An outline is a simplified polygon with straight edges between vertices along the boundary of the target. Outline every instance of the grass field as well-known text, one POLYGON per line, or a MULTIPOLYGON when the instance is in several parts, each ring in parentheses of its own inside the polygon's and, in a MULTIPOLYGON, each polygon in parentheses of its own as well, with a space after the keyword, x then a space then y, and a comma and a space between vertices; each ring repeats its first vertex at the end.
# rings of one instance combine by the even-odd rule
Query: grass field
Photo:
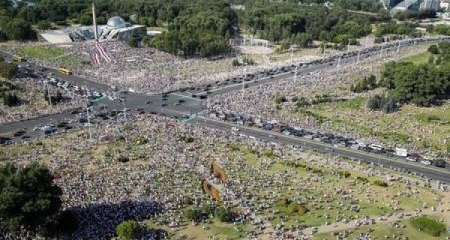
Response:
POLYGON ((410 56, 405 58, 400 61, 405 62, 411 62, 415 64, 419 64, 428 63, 429 58, 433 55, 430 52, 426 51, 425 52, 415 55, 410 56))
POLYGON ((17 53, 26 57, 41 60, 48 60, 53 61, 57 60, 60 66, 69 66, 75 62, 79 61, 78 57, 71 53, 70 53, 62 48, 56 46, 38 45, 26 45, 16 48, 17 53))
MULTIPOLYGON (((386 239, 385 236, 390 237, 387 239, 396 239, 391 237, 395 235, 406 237, 402 239, 417 240, 441 240, 446 238, 450 236, 447 232, 439 237, 434 237, 424 232, 419 230, 412 226, 410 220, 403 220, 399 223, 401 227, 395 227, 389 224, 381 223, 375 225, 369 226, 364 226, 360 228, 349 231, 351 232, 347 239, 353 239, 361 233, 365 232, 369 232, 374 237, 371 239, 386 239)), ((312 239, 319 240, 332 240, 336 238, 332 234, 328 232, 315 235, 312 239)))

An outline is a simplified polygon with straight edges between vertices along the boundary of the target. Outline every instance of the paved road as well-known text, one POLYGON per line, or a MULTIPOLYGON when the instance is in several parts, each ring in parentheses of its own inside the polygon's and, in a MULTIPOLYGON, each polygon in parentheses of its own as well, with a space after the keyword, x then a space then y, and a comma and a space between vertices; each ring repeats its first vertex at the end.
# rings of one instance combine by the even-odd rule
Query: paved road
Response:
POLYGON ((427 166, 419 163, 406 161, 400 158, 383 156, 384 155, 375 154, 344 147, 335 147, 332 145, 313 140, 280 134, 270 131, 234 124, 200 116, 195 122, 214 128, 227 131, 231 131, 232 126, 240 129, 239 133, 242 134, 278 144, 294 145, 316 150, 325 153, 333 155, 343 156, 363 162, 403 169, 423 175, 443 182, 450 183, 450 173, 447 169, 443 169, 431 166, 427 166))
MULTIPOLYGON (((120 110, 126 108, 130 110, 127 114, 134 114, 141 108, 148 112, 161 114, 169 116, 180 117, 187 115, 196 114, 203 111, 203 99, 199 99, 200 95, 210 96, 243 89, 243 88, 275 81, 281 79, 290 78, 294 81, 293 76, 303 74, 327 67, 337 67, 347 64, 352 64, 369 57, 380 56, 398 50, 398 44, 389 44, 372 51, 360 50, 341 57, 336 57, 323 61, 297 68, 293 65, 282 70, 278 69, 277 72, 267 75, 257 73, 253 79, 237 82, 222 82, 207 85, 193 89, 175 91, 167 94, 147 95, 129 92, 120 96, 126 101, 121 102, 104 99, 94 104, 92 110, 100 112, 99 106, 107 106, 109 110, 120 110), (168 99, 162 102, 163 96, 168 99)), ((302 146, 336 155, 340 155, 366 162, 399 168, 415 172, 440 181, 450 183, 450 173, 445 170, 414 163, 406 162, 402 159, 391 158, 346 148, 335 148, 331 145, 302 138, 280 135, 275 139, 270 136, 275 133, 253 128, 246 128, 238 125, 246 134, 268 141, 279 143, 302 146)), ((30 137, 34 137, 44 134, 40 131, 28 132, 36 126, 51 123, 55 124, 61 121, 78 121, 79 115, 68 112, 24 121, 0 125, 0 135, 11 135, 14 131, 25 129, 30 137)), ((111 88, 107 85, 88 80, 78 76, 61 74, 55 69, 44 68, 27 62, 20 64, 33 71, 47 74, 52 72, 57 78, 67 80, 77 85, 103 92, 111 91, 111 88)), ((200 117, 189 120, 199 124, 230 131, 232 126, 237 125, 200 117)), ((400 43, 403 47, 416 44, 416 41, 400 43)), ((4 52, 0 52, 7 61, 11 56, 4 52)))

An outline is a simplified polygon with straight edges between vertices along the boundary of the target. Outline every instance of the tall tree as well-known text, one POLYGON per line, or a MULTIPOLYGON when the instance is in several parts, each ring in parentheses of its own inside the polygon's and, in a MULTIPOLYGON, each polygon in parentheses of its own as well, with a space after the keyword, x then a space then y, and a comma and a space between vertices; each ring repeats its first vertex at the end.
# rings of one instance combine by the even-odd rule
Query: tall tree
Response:
POLYGON ((47 168, 36 163, 33 163, 23 168, 18 167, 10 163, 8 163, 0 168, 0 223, 12 232, 16 232, 23 226, 32 230, 45 226, 58 211, 61 206, 61 198, 62 190, 53 183, 53 177, 47 168))

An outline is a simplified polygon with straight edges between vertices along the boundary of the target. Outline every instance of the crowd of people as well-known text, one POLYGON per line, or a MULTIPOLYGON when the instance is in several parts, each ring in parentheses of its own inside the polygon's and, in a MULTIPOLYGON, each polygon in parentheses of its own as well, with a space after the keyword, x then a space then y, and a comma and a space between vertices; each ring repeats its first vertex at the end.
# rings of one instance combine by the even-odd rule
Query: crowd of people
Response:
POLYGON ((66 110, 80 107, 86 105, 86 99, 76 94, 70 94, 62 90, 55 86, 49 84, 45 85, 38 81, 41 79, 30 77, 23 77, 21 78, 16 78, 12 81, 18 88, 18 90, 13 90, 16 92, 20 102, 18 106, 13 106, 9 107, 3 104, 0 104, 0 124, 3 124, 11 122, 15 122, 27 119, 48 115, 60 113, 66 110), (62 95, 64 101, 57 103, 49 104, 44 95, 48 91, 51 96, 56 96, 59 91, 62 95))
MULTIPOLYGON (((202 179, 213 179, 209 172, 209 164, 214 161, 219 162, 229 174, 229 182, 222 184, 222 194, 231 195, 230 200, 239 210, 240 215, 234 222, 252 222, 250 229, 234 228, 243 238, 256 239, 263 235, 280 238, 292 235, 308 238, 308 234, 301 232, 307 225, 288 219, 294 217, 285 213, 275 211, 281 199, 289 197, 292 202, 307 204, 311 214, 317 215, 317 219, 334 219, 338 222, 355 218, 366 211, 359 204, 370 203, 381 208, 383 204, 376 189, 365 184, 341 182, 337 169, 345 169, 358 172, 367 177, 386 176, 385 170, 365 165, 357 165, 343 160, 306 152, 300 148, 278 145, 193 124, 183 124, 171 118, 152 115, 140 115, 133 120, 113 122, 92 128, 92 142, 86 130, 77 130, 53 137, 50 141, 44 138, 27 143, 33 146, 21 154, 7 151, 9 146, 2 149, 11 161, 24 165, 32 161, 41 161, 41 157, 48 156, 45 162, 54 174, 56 184, 63 189, 63 209, 74 211, 80 223, 78 230, 73 233, 59 236, 58 239, 102 239, 114 237, 114 228, 122 221, 130 219, 141 220, 150 219, 160 226, 170 226, 175 230, 184 225, 183 209, 191 205, 199 207, 213 202, 201 190, 199 186, 202 179), (299 175, 295 167, 282 167, 292 161, 308 165, 308 172, 299 175), (331 207, 325 217, 320 210, 327 206, 331 207), (360 212, 351 214, 350 209, 360 212), (129 159, 125 163, 118 159, 129 159), (272 171, 280 166, 280 171, 272 171), (281 223, 275 224, 278 218, 281 223), (319 172, 312 170, 320 168, 319 172)), ((403 205, 399 198, 417 195, 420 188, 411 177, 404 177, 399 184, 406 187, 396 187, 389 203, 391 211, 398 211, 403 205)), ((418 205, 429 206, 436 203, 413 197, 418 205)), ((207 220, 198 224, 207 225, 207 220)))
MULTIPOLYGON (((202 86, 209 83, 213 83, 228 78, 265 69, 271 69, 279 66, 290 65, 293 60, 288 60, 272 62, 268 58, 262 63, 257 65, 236 67, 232 65, 233 56, 221 59, 211 60, 196 58, 185 58, 182 56, 176 56, 147 47, 132 48, 123 42, 107 42, 101 43, 106 52, 112 60, 111 64, 107 62, 100 56, 100 66, 95 65, 92 60, 92 54, 94 51, 94 43, 88 42, 82 42, 78 43, 53 45, 43 45, 52 48, 58 48, 67 54, 53 58, 31 58, 29 60, 44 66, 59 68, 63 59, 66 67, 72 70, 74 74, 84 77, 87 79, 107 84, 125 88, 131 88, 138 92, 149 94, 153 94, 181 89, 182 88, 202 86), (63 57, 66 55, 71 57, 63 57)), ((23 45, 21 44, 1 46, 11 52, 20 52, 23 45)), ((305 56, 295 60, 302 62, 313 60, 321 56, 305 56)), ((243 54, 236 53, 236 56, 244 57, 243 54)))
MULTIPOLYGON (((309 100, 326 95, 333 101, 342 100, 350 100, 354 98, 365 97, 371 96, 365 93, 353 93, 349 91, 351 84, 365 76, 374 75, 378 77, 382 69, 383 64, 387 61, 396 59, 397 54, 393 53, 390 58, 385 58, 381 59, 377 58, 366 60, 360 64, 349 64, 338 67, 336 66, 317 70, 309 73, 280 80, 275 83, 254 86, 250 88, 244 88, 240 91, 231 92, 211 97, 206 100, 206 107, 210 113, 232 113, 268 121, 275 120, 289 125, 298 127, 315 132, 330 133, 340 136, 357 139, 361 142, 370 143, 380 143, 390 148, 401 147, 413 150, 417 150, 417 146, 407 143, 399 144, 375 135, 368 135, 345 126, 338 126, 334 125, 329 121, 322 121, 314 116, 310 116, 300 113, 295 101, 302 98, 309 100), (285 98, 281 103, 277 103, 276 98, 285 98)), ((367 118, 361 119, 354 117, 351 122, 356 123, 360 121, 373 122, 374 130, 384 130, 376 126, 377 119, 376 114, 367 110, 366 113, 367 118)), ((417 136, 424 136, 430 132, 428 130, 421 133, 417 133, 417 136)), ((338 119, 338 114, 346 114, 341 112, 333 114, 338 119)), ((398 122, 398 124, 405 124, 405 122, 398 122)), ((392 126, 385 126, 391 130, 392 126)))

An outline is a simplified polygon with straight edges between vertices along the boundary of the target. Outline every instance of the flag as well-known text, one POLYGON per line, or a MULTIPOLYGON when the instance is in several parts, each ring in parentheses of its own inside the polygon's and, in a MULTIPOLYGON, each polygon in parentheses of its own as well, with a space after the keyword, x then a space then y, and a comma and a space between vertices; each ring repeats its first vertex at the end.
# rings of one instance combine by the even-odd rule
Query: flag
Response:
POLYGON ((110 63, 112 62, 111 58, 108 55, 102 46, 98 43, 97 42, 95 46, 97 50, 100 54, 105 60, 106 61, 110 63))

